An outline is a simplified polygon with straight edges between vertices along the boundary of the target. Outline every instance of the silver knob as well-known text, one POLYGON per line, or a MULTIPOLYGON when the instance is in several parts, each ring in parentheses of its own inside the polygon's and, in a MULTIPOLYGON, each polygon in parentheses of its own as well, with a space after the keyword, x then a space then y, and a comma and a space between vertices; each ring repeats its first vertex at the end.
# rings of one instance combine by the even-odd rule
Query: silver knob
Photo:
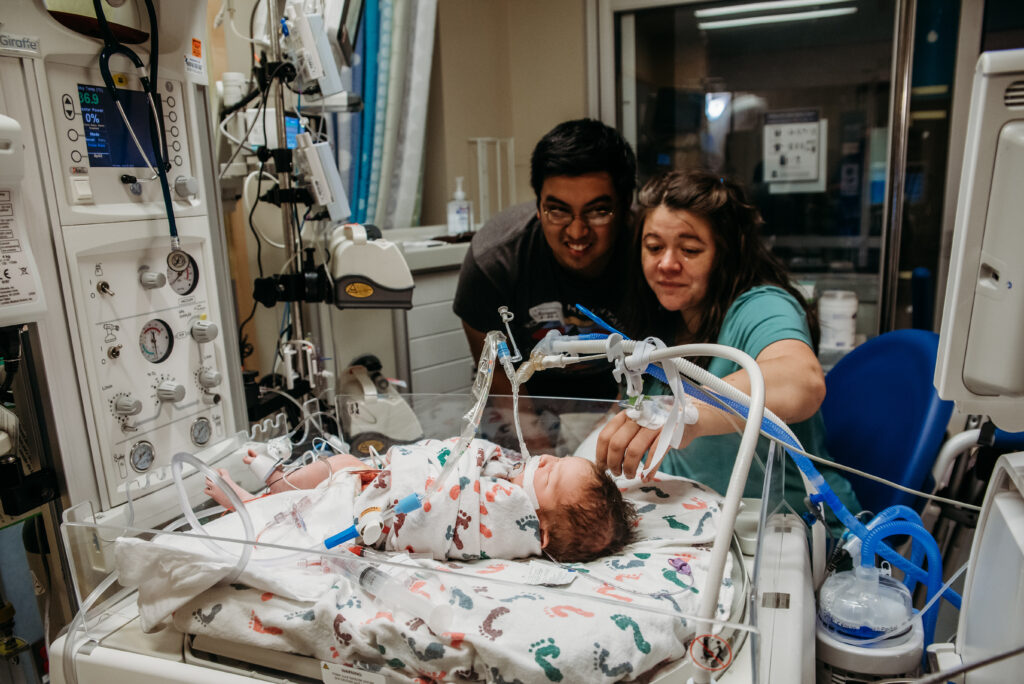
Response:
POLYGON ((217 336, 219 331, 216 325, 209 321, 200 320, 195 322, 192 326, 191 331, 191 335, 197 342, 204 343, 213 341, 217 336))
POLYGON ((139 278, 141 286, 145 289, 154 289, 162 287, 166 284, 166 275, 161 272, 150 270, 146 270, 141 273, 139 278))
POLYGON ((190 176, 178 176, 174 182, 174 189, 179 198, 185 199, 198 194, 199 187, 197 179, 190 176))
POLYGON ((115 400, 113 409, 115 413, 120 416, 131 416, 140 413, 143 407, 142 402, 129 396, 120 396, 115 400))
POLYGON ((184 397, 186 391, 184 386, 171 381, 164 381, 157 387, 157 396, 160 401, 176 403, 181 401, 184 397))
POLYGON ((197 377, 199 383, 202 388, 209 389, 215 387, 222 382, 222 376, 220 372, 210 369, 205 369, 200 371, 197 377))

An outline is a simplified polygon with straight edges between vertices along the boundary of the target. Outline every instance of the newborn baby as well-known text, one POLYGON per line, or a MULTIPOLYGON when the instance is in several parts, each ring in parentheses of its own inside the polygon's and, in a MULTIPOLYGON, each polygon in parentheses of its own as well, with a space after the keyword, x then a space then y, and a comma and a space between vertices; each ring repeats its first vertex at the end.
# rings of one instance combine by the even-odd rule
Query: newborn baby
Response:
MULTIPOLYGON (((420 510, 398 514, 386 524, 374 545, 389 550, 430 553, 437 559, 516 558, 545 554, 561 562, 582 562, 616 552, 632 541, 636 520, 635 507, 623 497, 610 477, 585 458, 542 455, 524 463, 517 452, 504 450, 485 440, 472 440, 453 475, 435 493, 436 481, 457 440, 428 440, 388 449, 383 470, 370 469, 360 459, 347 454, 337 455, 302 468, 286 476, 278 469, 267 477, 269 493, 314 487, 344 471, 362 480, 362 491, 353 500, 353 516, 367 520, 413 492, 427 495, 420 510)), ((213 482, 207 481, 207 494, 227 507, 227 497, 213 482)), ((253 497, 228 479, 224 470, 219 471, 244 501, 253 497)), ((251 462, 258 457, 251 450, 244 460, 251 462)), ((348 526, 339 521, 339 530, 348 526)))

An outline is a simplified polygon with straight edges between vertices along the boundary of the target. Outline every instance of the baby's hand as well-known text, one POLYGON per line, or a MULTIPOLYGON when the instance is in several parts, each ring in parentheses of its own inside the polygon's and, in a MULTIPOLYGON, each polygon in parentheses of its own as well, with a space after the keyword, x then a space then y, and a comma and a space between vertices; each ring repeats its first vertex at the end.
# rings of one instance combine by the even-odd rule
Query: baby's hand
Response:
POLYGON ((245 456, 243 456, 243 462, 247 465, 251 463, 258 458, 258 454, 254 450, 250 448, 245 456))

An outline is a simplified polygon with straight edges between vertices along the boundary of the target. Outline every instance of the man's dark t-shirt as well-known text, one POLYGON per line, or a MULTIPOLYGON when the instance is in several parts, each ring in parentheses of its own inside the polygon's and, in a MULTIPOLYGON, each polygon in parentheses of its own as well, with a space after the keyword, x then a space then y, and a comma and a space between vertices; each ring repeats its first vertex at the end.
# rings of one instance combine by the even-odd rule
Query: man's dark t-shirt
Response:
MULTIPOLYGON (((454 312, 469 326, 481 332, 505 330, 497 309, 505 305, 515 315, 510 327, 520 351, 526 359, 533 347, 553 328, 567 335, 605 332, 576 308, 579 303, 619 330, 624 286, 626 239, 621 234, 613 249, 612 259, 602 276, 594 279, 582 278, 562 268, 555 260, 536 214, 536 205, 531 202, 514 206, 493 217, 474 237, 464 260, 454 301, 454 312)), ((615 398, 618 389, 607 361, 573 364, 565 368, 537 371, 525 386, 532 396, 615 398)))

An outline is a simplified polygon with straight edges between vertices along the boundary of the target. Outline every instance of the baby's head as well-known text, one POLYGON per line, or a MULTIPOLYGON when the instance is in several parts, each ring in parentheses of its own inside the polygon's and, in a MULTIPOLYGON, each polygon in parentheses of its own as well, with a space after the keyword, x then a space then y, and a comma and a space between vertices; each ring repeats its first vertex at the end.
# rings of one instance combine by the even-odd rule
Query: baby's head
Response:
POLYGON ((590 461, 577 457, 558 457, 550 455, 538 456, 532 485, 540 526, 542 547, 548 555, 561 562, 584 562, 619 551, 634 539, 637 514, 632 503, 624 499, 611 477, 590 461))

